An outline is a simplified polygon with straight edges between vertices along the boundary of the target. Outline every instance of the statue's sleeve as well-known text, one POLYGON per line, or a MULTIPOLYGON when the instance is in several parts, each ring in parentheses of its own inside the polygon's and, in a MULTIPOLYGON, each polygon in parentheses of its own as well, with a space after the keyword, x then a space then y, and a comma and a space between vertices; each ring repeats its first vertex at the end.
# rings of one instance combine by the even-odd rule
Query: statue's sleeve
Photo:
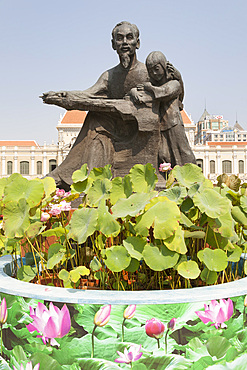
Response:
POLYGON ((95 98, 93 97, 102 98, 107 98, 108 96, 108 70, 101 75, 95 84, 91 87, 81 92, 85 95, 90 98, 95 98))
POLYGON ((158 87, 157 86, 153 86, 153 88, 154 98, 157 100, 162 100, 167 101, 172 100, 176 98, 178 98, 181 93, 181 85, 179 81, 175 80, 170 80, 172 81, 169 81, 163 85, 158 87))

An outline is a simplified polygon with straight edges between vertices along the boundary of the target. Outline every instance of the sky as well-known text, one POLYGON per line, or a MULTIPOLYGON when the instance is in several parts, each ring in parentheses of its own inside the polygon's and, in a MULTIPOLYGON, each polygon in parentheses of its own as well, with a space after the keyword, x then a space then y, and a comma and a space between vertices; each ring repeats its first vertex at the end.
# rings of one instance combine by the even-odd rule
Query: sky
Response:
POLYGON ((184 107, 194 121, 198 121, 205 107, 210 114, 223 115, 232 127, 237 120, 247 131, 247 49, 246 45, 247 29, 247 0, 175 0, 127 0, 123 1, 115 0, 41 0, 0 0, 0 140, 36 140, 39 144, 57 142, 57 133, 56 126, 64 109, 50 105, 45 105, 39 97, 42 93, 51 90, 83 90, 93 85, 101 73, 119 63, 117 55, 111 46, 111 32, 116 23, 125 20, 136 24, 140 30, 141 47, 138 51, 138 59, 143 62, 150 51, 161 50, 170 62, 181 72, 185 87, 184 107))

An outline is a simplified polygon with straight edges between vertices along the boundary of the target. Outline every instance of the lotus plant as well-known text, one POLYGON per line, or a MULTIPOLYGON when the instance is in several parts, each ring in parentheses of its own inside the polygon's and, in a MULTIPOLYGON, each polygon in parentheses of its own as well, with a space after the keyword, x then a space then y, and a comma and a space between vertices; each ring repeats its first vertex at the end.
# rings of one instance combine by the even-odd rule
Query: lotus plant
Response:
POLYGON ((165 336, 165 352, 167 355, 168 339, 168 335, 169 331, 173 331, 175 327, 176 322, 176 318, 172 318, 167 325, 167 330, 165 336))
POLYGON ((4 325, 7 320, 8 313, 7 310, 6 300, 4 297, 3 299, 0 306, 0 321, 1 337, 1 357, 2 355, 2 329, 3 323, 4 325))
POLYGON ((43 303, 39 302, 35 310, 30 306, 30 316, 33 320, 33 322, 27 325, 27 329, 31 332, 37 331, 41 334, 36 337, 41 337, 44 344, 48 343, 53 346, 60 344, 54 338, 61 338, 66 335, 70 331, 71 325, 71 320, 69 311, 66 305, 63 306, 61 310, 50 302, 49 311, 43 303))
POLYGON ((127 348, 124 349, 124 353, 117 351, 117 352, 120 357, 116 359, 115 358, 115 362, 120 363, 130 364, 132 369, 132 362, 139 360, 143 353, 139 351, 141 351, 141 345, 137 346, 134 345, 130 346, 129 351, 128 352, 127 348))
POLYGON ((109 321, 110 317, 111 309, 111 305, 107 305, 100 308, 96 313, 94 317, 94 328, 92 332, 92 351, 91 356, 93 359, 94 355, 94 335, 95 331, 98 326, 101 327, 105 326, 109 321))
POLYGON ((135 314, 136 309, 136 305, 129 305, 124 311, 123 316, 124 318, 122 324, 122 341, 124 341, 124 324, 126 319, 131 319, 135 314))
POLYGON ((211 300, 211 303, 207 306, 205 303, 204 306, 205 311, 197 311, 195 312, 202 321, 206 324, 209 322, 212 322, 211 326, 213 326, 214 325, 217 330, 219 327, 223 328, 227 327, 225 323, 227 321, 232 317, 233 313, 233 303, 231 299, 229 298, 228 300, 222 299, 219 300, 219 302, 215 300, 211 300))
MULTIPOLYGON (((39 370, 40 365, 39 363, 34 366, 33 368, 32 363, 33 362, 29 362, 26 365, 25 369, 23 365, 24 364, 21 364, 19 370, 39 370)), ((14 368, 12 369, 17 370, 15 366, 12 367, 14 368)))
POLYGON ((156 339, 157 340, 158 348, 160 348, 160 344, 159 340, 163 337, 165 328, 165 325, 159 320, 155 318, 150 319, 152 320, 147 320, 145 326, 145 330, 147 335, 156 339))

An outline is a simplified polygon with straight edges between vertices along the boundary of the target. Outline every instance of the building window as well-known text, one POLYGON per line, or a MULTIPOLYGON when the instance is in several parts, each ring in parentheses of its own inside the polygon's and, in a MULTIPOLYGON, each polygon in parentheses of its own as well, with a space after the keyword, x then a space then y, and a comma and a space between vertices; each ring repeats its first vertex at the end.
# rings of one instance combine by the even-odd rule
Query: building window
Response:
POLYGON ((238 164, 239 166, 239 173, 242 174, 244 173, 244 161, 243 160, 239 160, 238 164))
POLYGON ((53 171, 57 166, 57 164, 56 160, 52 159, 50 160, 49 161, 49 172, 53 171))
POLYGON ((215 162, 216 161, 212 160, 210 162, 210 172, 211 174, 215 174, 215 162))
POLYGON ((25 175, 29 175, 29 162, 27 161, 21 161, 20 164, 20 174, 25 175))
POLYGON ((13 172, 13 162, 12 161, 8 161, 7 164, 7 175, 11 175, 13 172))
POLYGON ((203 171, 203 160, 201 159, 197 159, 196 162, 199 168, 200 167, 203 171))
POLYGON ((232 162, 228 160, 224 160, 226 161, 222 161, 222 172, 225 173, 230 173, 228 174, 232 173, 232 162))
POLYGON ((37 163, 37 173, 38 175, 42 175, 42 163, 43 162, 39 161, 37 163))

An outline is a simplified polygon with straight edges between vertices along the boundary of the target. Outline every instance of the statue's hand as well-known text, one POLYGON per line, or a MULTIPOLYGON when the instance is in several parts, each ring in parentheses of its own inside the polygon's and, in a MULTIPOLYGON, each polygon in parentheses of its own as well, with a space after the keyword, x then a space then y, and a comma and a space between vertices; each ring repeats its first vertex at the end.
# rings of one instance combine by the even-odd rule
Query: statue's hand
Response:
POLYGON ((67 92, 65 91, 53 92, 55 91, 50 91, 46 93, 45 94, 44 92, 42 96, 40 96, 42 99, 44 103, 49 104, 58 104, 62 102, 64 98, 68 97, 67 96, 67 92))

